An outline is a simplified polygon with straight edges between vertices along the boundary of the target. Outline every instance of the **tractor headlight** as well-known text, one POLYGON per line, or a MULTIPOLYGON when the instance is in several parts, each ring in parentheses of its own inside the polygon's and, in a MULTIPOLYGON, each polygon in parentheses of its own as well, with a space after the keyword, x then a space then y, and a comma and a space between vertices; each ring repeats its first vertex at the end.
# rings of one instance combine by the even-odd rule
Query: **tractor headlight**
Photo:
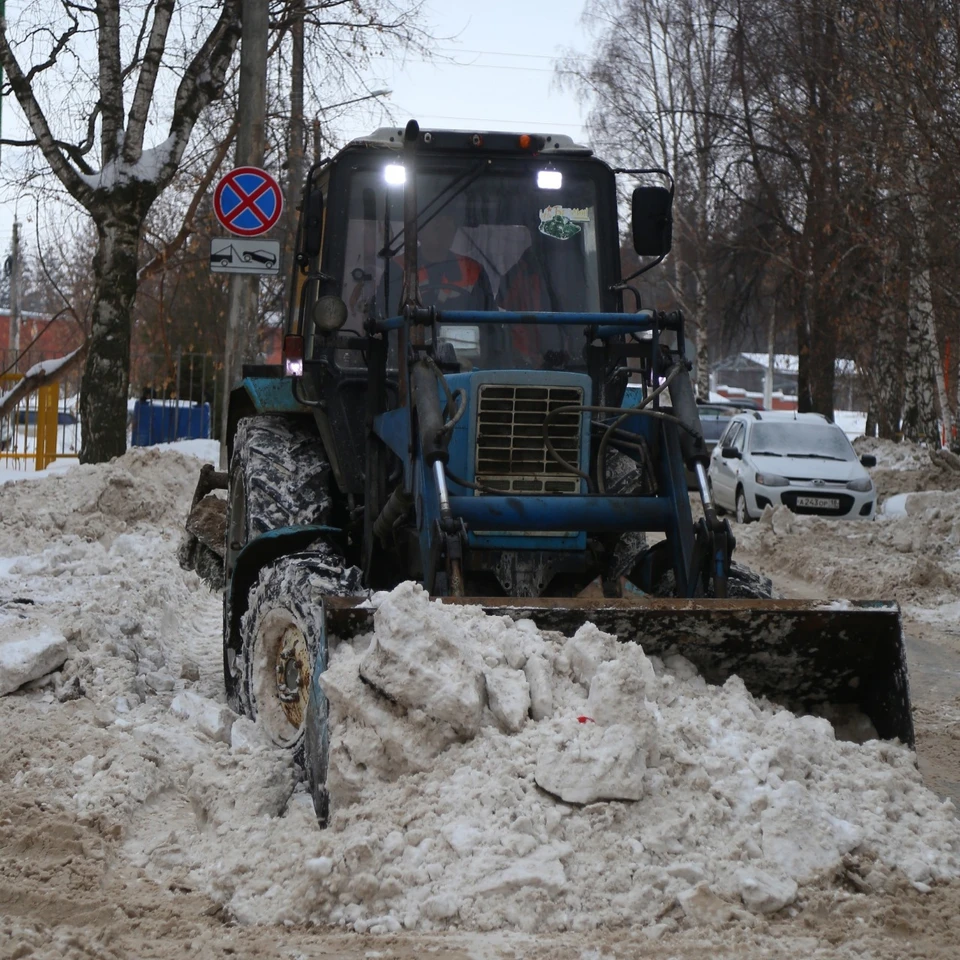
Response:
POLYGON ((848 489, 859 492, 869 492, 873 487, 872 481, 868 476, 850 481, 846 485, 848 489))
POLYGON ((788 486, 790 482, 787 478, 779 475, 758 472, 756 475, 756 482, 760 485, 772 487, 788 486))
POLYGON ((387 184, 391 186, 396 186, 403 185, 406 179, 404 166, 399 164, 387 164, 384 169, 384 178, 387 184))

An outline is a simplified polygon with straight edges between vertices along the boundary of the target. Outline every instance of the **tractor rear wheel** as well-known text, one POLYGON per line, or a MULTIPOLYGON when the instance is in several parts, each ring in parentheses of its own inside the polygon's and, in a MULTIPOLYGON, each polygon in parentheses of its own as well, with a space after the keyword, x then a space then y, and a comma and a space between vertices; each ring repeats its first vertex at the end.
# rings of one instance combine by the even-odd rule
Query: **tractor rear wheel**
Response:
POLYGON ((224 675, 228 700, 233 709, 239 709, 242 679, 235 639, 230 636, 231 612, 231 582, 239 554, 247 544, 262 534, 285 527, 327 523, 331 509, 329 487, 330 465, 314 422, 304 417, 258 416, 240 420, 234 439, 229 475, 225 565, 227 589, 224 594, 224 675))
POLYGON ((288 526, 325 523, 332 507, 329 489, 329 461, 315 425, 308 419, 273 416, 261 416, 240 420, 235 436, 229 477, 228 558, 241 550, 246 543, 263 533, 288 526))

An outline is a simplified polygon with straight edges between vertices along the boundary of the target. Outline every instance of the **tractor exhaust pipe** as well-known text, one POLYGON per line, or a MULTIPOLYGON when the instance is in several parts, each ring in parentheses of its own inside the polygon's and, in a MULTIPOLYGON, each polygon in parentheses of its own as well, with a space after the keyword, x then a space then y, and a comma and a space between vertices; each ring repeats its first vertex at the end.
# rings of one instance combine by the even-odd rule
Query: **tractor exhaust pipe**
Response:
POLYGON ((422 305, 419 289, 418 253, 416 151, 419 134, 419 126, 416 120, 409 120, 406 126, 403 137, 405 178, 404 183, 404 284, 401 308, 418 307, 422 305))

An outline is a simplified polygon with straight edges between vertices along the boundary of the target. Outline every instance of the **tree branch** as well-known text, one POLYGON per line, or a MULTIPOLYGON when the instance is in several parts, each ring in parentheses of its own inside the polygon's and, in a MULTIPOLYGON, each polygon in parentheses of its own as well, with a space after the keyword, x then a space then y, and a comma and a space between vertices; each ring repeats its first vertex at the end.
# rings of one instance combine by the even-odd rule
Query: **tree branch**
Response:
POLYGON ((128 163, 135 163, 141 155, 147 118, 172 17, 175 0, 157 0, 152 27, 143 59, 137 84, 129 114, 123 149, 123 158, 128 163))
POLYGON ((11 88, 36 138, 37 144, 51 169, 74 199, 89 211, 94 198, 93 191, 70 165, 54 138, 42 109, 8 42, 6 17, 0 17, 0 61, 8 76, 11 88))
POLYGON ((97 0, 96 7, 99 30, 98 43, 100 104, 101 108, 101 167, 105 167, 117 157, 123 125, 123 98, 120 53, 120 23, 119 0, 97 0))
POLYGON ((162 190, 171 180, 177 169, 197 119, 208 104, 222 95, 227 71, 241 33, 240 0, 224 0, 219 20, 191 61, 186 70, 176 93, 173 116, 170 125, 170 148, 156 179, 157 187, 162 190))
POLYGON ((138 277, 140 281, 161 272, 165 267, 170 257, 180 250, 194 231, 194 217, 214 178, 224 161, 237 133, 238 124, 235 119, 226 136, 219 145, 216 153, 196 188, 183 220, 183 224, 175 237, 169 242, 164 244, 162 249, 138 271, 138 277))

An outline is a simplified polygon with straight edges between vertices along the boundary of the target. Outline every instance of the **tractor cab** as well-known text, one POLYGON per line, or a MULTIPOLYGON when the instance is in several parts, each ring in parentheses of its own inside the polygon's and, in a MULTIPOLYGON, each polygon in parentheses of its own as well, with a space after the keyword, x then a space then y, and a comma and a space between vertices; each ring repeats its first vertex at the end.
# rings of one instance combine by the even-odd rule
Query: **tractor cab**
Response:
MULTIPOLYGON (((609 167, 567 137, 438 132, 421 137, 415 175, 418 305, 439 310, 496 312, 595 313, 615 310, 617 297, 608 290, 620 273, 614 177, 609 167)), ((406 167, 401 160, 402 131, 387 128, 349 145, 323 172, 315 187, 327 195, 320 262, 324 277, 315 294, 340 296, 346 306, 345 330, 364 331, 376 320, 398 316, 408 295, 404 288, 406 167)), ((439 327, 439 356, 464 371, 479 369, 584 369, 584 335, 577 329, 539 325, 486 323, 439 327)))

